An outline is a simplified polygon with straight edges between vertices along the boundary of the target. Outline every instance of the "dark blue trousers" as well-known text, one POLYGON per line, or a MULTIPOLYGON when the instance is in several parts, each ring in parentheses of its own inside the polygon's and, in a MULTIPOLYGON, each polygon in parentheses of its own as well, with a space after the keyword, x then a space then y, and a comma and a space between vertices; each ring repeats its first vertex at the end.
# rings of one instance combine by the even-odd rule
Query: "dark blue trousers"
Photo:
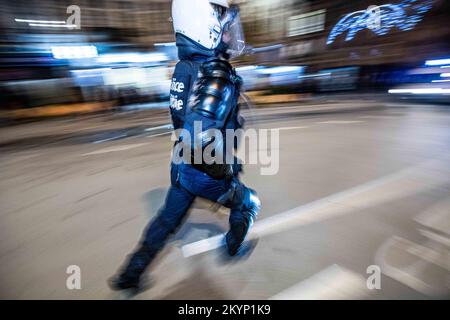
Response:
POLYGON ((247 187, 235 177, 231 180, 216 180, 189 165, 182 165, 178 166, 172 165, 171 172, 171 184, 164 204, 155 218, 150 222, 145 231, 139 249, 132 255, 122 276, 130 278, 139 278, 158 253, 165 245, 169 236, 176 231, 197 196, 205 198, 215 202, 230 189, 231 183, 235 187, 233 195, 223 204, 231 209, 229 219, 230 229, 226 237, 227 248, 231 255, 235 254, 244 240, 247 233, 258 213, 260 208, 260 203, 254 191, 247 187))

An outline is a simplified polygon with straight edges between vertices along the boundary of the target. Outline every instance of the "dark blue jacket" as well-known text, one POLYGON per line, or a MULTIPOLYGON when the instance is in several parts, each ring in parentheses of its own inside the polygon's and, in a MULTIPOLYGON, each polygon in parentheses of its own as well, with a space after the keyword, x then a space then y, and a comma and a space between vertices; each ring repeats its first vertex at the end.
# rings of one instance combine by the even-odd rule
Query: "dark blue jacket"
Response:
POLYGON ((214 50, 208 50, 201 47, 191 40, 182 35, 178 34, 176 36, 176 43, 178 50, 178 56, 180 61, 176 65, 172 79, 170 93, 170 109, 174 130, 183 128, 184 121, 189 97, 193 86, 197 78, 198 72, 201 64, 211 58, 215 57, 216 53, 214 50))

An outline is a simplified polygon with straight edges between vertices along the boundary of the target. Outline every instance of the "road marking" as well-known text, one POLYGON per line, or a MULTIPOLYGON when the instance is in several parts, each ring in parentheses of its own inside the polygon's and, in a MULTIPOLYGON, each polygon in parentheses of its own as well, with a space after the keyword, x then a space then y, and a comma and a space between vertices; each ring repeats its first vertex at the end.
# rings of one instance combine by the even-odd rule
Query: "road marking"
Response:
POLYGON ((95 141, 94 140, 93 144, 97 144, 109 141, 114 140, 125 137, 128 135, 126 134, 122 134, 120 135, 109 138, 95 141))
MULTIPOLYGON (((450 241, 447 237, 443 236, 431 231, 422 229, 417 230, 425 237, 429 239, 436 244, 442 245, 446 247, 444 253, 439 253, 436 255, 437 250, 434 250, 430 248, 425 249, 424 252, 419 252, 417 255, 428 261, 438 265, 445 269, 447 269, 450 273, 450 262, 449 258, 450 258, 448 249, 446 249, 450 247, 450 241)), ((443 249, 441 245, 439 249, 443 249)), ((413 253, 413 251, 410 252, 413 253)))
POLYGON ((155 127, 151 127, 144 130, 147 132, 149 132, 162 129, 173 129, 173 125, 171 124, 166 124, 164 125, 159 126, 155 127))
POLYGON ((269 300, 311 300, 356 299, 364 299, 369 295, 369 291, 367 288, 365 278, 359 274, 334 264, 310 277, 287 289, 269 298, 269 300))
POLYGON ((147 136, 148 138, 161 136, 165 135, 172 134, 172 131, 168 132, 167 132, 151 135, 147 136))
POLYGON ((288 127, 272 128, 271 130, 277 129, 278 130, 290 130, 305 129, 310 127, 307 126, 296 126, 292 127, 288 127))
MULTIPOLYGON (((427 230, 422 229, 418 229, 421 234, 431 240, 435 242, 443 245, 450 248, 450 240, 449 238, 434 232, 427 230)), ((450 265, 450 260, 449 263, 450 265)))
POLYGON ((85 156, 102 154, 106 153, 124 151, 136 148, 149 144, 150 143, 141 143, 137 144, 131 144, 120 146, 113 146, 105 148, 95 151, 87 153, 82 154, 81 156, 85 156))
POLYGON ((445 282, 445 277, 442 277, 442 273, 436 272, 438 267, 449 270, 448 257, 448 253, 439 252, 429 248, 397 236, 393 236, 383 243, 375 255, 375 262, 381 269, 383 274, 417 291, 429 296, 436 297, 444 297, 448 295, 448 288, 445 282), (402 256, 402 261, 397 258, 402 256))
MULTIPOLYGON (((416 194, 420 190, 448 183, 448 172, 444 159, 437 160, 433 159, 418 165, 409 167, 394 173, 332 195, 317 200, 305 205, 266 218, 256 223, 248 236, 249 239, 265 236, 287 230, 292 228, 317 222, 351 213, 356 209, 362 209, 412 194, 416 194), (432 167, 441 162, 442 167, 447 173, 437 174, 433 172, 427 176, 427 167, 432 167), (394 184, 389 188, 384 186, 390 183, 394 184), (433 176, 432 180, 428 179, 433 176)), ((182 251, 185 258, 216 249, 223 245, 223 235, 216 236, 182 246, 182 251)), ((428 168, 428 170, 435 170, 435 168, 428 168)))
POLYGON ((450 237, 450 198, 448 197, 442 200, 426 210, 415 218, 413 219, 417 222, 431 229, 436 230, 444 234, 448 237, 450 237))
POLYGON ((318 122, 316 123, 323 124, 348 124, 359 123, 363 123, 367 121, 354 120, 354 121, 336 120, 329 120, 331 121, 326 121, 318 122))
POLYGON ((399 118, 395 116, 391 116, 375 115, 369 115, 365 116, 361 116, 358 118, 365 119, 392 119, 399 118))

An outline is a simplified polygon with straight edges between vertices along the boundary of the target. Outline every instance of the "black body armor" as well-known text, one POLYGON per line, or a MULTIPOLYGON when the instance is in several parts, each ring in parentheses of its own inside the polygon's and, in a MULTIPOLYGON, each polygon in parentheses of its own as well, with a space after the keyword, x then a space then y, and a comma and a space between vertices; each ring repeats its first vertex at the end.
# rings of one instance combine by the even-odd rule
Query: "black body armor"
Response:
POLYGON ((225 129, 239 129, 240 127, 238 102, 242 80, 227 61, 219 59, 213 59, 202 64, 200 68, 199 76, 191 94, 186 115, 184 127, 190 134, 192 138, 192 158, 191 164, 197 169, 207 174, 216 179, 221 179, 235 175, 241 169, 235 157, 233 163, 225 163, 226 160, 225 129), (213 140, 203 134, 211 128, 218 129, 222 134, 222 145, 219 146, 223 151, 223 163, 195 163, 194 158, 194 152, 195 148, 194 143, 195 138, 201 141, 201 147, 203 151, 213 140), (198 132, 194 132, 194 123, 201 120, 202 128, 201 137, 198 137, 198 132))

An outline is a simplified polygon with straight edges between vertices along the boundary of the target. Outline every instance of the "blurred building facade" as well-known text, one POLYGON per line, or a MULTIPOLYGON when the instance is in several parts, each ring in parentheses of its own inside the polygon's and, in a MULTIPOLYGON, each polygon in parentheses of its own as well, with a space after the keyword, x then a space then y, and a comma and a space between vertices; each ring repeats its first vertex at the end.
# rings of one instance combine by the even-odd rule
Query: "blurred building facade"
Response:
POLYGON ((20 0, 1 2, 0 9, 1 20, 0 25, 3 31, 23 33, 23 32, 38 33, 50 33, 73 34, 83 32, 109 32, 113 35, 143 45, 149 45, 155 42, 169 41, 173 38, 170 19, 170 1, 164 0, 79 0, 75 1, 69 0, 51 0, 39 1, 20 0), (14 22, 14 18, 41 20, 63 20, 67 19, 66 9, 71 5, 78 5, 81 10, 81 30, 57 30, 50 28, 43 28, 31 27, 26 24, 14 22))
MULTIPOLYGON (((366 28, 356 33, 355 37, 349 41, 345 41, 345 33, 337 37, 333 43, 327 45, 327 40, 333 28, 344 15, 360 10, 365 10, 375 3, 371 1, 347 1, 330 0, 326 1, 312 1, 310 11, 323 10, 326 17, 322 31, 290 36, 286 40, 286 47, 281 53, 281 58, 318 67, 333 67, 347 65, 413 64, 422 63, 427 59, 434 56, 448 56, 450 47, 447 40, 450 35, 450 29, 444 26, 448 20, 450 10, 448 1, 433 0, 431 9, 421 15, 416 24, 411 30, 403 31, 396 26, 392 28, 384 35, 377 35, 370 29, 366 28)), ((399 4, 406 1, 385 0, 386 4, 390 3, 399 4)), ((416 5, 424 1, 416 1, 416 5)))
MULTIPOLYGON (((363 12, 375 3, 371 0, 236 0, 240 7, 247 42, 254 47, 254 54, 242 57, 237 65, 288 66, 302 66, 301 72, 320 78, 325 74, 333 74, 333 79, 344 79, 339 86, 334 82, 318 86, 331 88, 354 89, 356 80, 362 86, 378 86, 384 90, 386 85, 384 78, 391 82, 396 70, 418 66, 428 59, 450 56, 450 30, 448 26, 450 2, 446 0, 384 0, 376 5, 392 4, 383 16, 392 15, 394 19, 383 21, 392 25, 384 35, 378 35, 368 27, 359 28, 351 40, 344 39, 352 30, 345 30, 330 42, 330 34, 341 19, 352 12, 363 12), (394 9, 402 5, 412 8, 406 15, 413 24, 412 28, 405 28, 405 17, 398 16, 394 9), (419 11, 428 5, 428 10, 419 11)), ((159 46, 155 44, 173 44, 174 37, 171 19, 171 0, 17 0, 0 2, 0 87, 7 82, 10 89, 21 85, 28 90, 37 84, 36 92, 43 92, 52 99, 45 98, 41 101, 60 101, 58 95, 49 93, 59 91, 63 80, 71 90, 71 101, 86 100, 90 91, 114 92, 113 96, 117 96, 117 84, 114 91, 110 90, 111 84, 122 78, 117 69, 107 75, 97 75, 103 82, 84 72, 78 79, 73 79, 74 69, 101 68, 110 68, 110 65, 91 65, 55 59, 51 51, 52 46, 89 45, 95 46, 99 54, 111 54, 131 53, 136 55, 163 52, 169 59, 159 61, 159 66, 137 65, 118 66, 129 68, 138 75, 140 88, 158 87, 162 82, 161 91, 166 91, 168 74, 176 59, 175 48, 159 46), (66 10, 71 5, 77 5, 81 11, 81 29, 58 28, 50 25, 36 25, 16 20, 65 21, 70 15, 66 10), (88 77, 90 81, 86 88, 79 89, 80 82, 88 83, 88 77), (22 82, 25 80, 42 80, 36 83, 22 82), (43 89, 39 89, 43 83, 42 79, 48 80, 43 89)), ((291 83, 295 90, 314 91, 317 87, 317 81, 304 81, 291 83)), ((135 95, 135 88, 119 88, 129 96, 135 95)), ((18 105, 28 105, 19 101, 18 105)), ((255 77, 263 76, 259 72, 255 77)))
MULTIPOLYGON (((357 64, 368 64, 404 62, 422 60, 432 54, 447 54, 449 49, 446 41, 450 31, 446 26, 449 16, 449 2, 444 0, 434 0, 430 11, 425 13, 414 29, 406 32, 395 29, 383 36, 376 36, 370 29, 360 31, 352 41, 344 41, 342 35, 331 45, 326 44, 328 35, 341 17, 352 12, 365 9, 374 4, 371 0, 344 1, 339 0, 244 0, 236 2, 241 5, 243 21, 248 42, 256 47, 278 44, 283 46, 268 56, 263 55, 258 59, 314 65, 338 66, 350 62, 357 64)), ((118 40, 128 42, 146 48, 151 48, 154 43, 169 42, 174 40, 170 17, 171 0, 51 0, 41 1, 17 0, 0 2, 0 25, 3 33, 38 34, 58 33, 67 35, 76 34, 98 33, 107 34, 110 40, 118 40), (56 30, 52 28, 38 28, 15 22, 13 18, 21 18, 41 20, 59 20, 67 18, 66 9, 70 4, 77 4, 81 9, 81 30, 56 30)), ((399 3, 412 0, 385 0, 386 3, 399 3)), ((418 4, 428 0, 417 0, 418 4)))

